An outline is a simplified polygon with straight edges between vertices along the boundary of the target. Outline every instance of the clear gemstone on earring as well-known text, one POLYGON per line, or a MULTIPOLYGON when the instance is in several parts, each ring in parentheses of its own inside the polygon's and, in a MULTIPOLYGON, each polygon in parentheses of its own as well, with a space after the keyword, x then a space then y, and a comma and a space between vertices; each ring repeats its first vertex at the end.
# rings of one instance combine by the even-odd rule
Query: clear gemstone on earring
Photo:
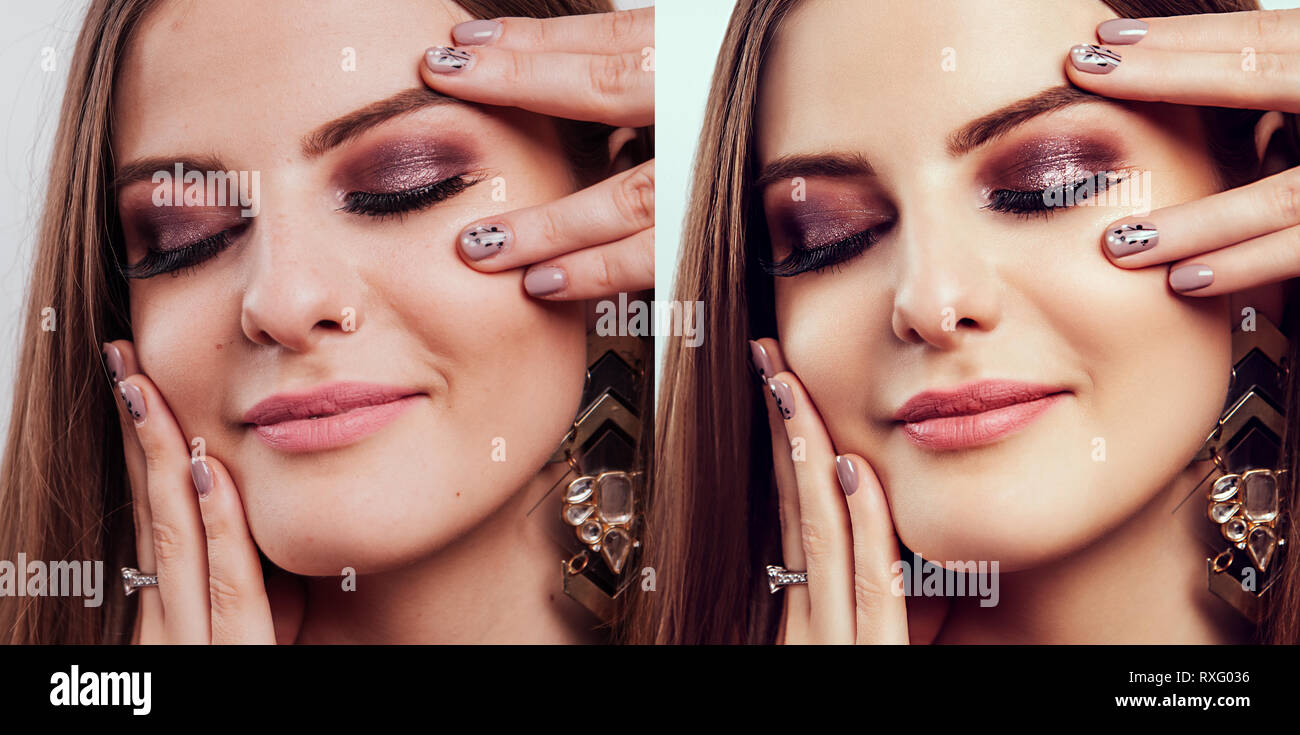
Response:
POLYGON ((580 540, 588 544, 594 544, 600 542, 602 529, 600 523, 593 520, 589 520, 576 530, 580 540))
POLYGON ((568 524, 574 526, 579 526, 588 519, 595 510, 595 505, 588 503, 568 506, 565 510, 565 519, 568 524))
POLYGON ((1266 522, 1277 518, 1279 508, 1278 487, 1277 479, 1271 471, 1252 472, 1246 474, 1243 482, 1244 487, 1242 492, 1245 516, 1252 521, 1259 522, 1266 522))
POLYGON ((1211 519, 1216 523, 1222 524, 1229 520, 1237 511, 1241 507, 1239 502, 1217 502, 1210 507, 1209 514, 1211 519))
POLYGON ((616 574, 620 573, 627 559, 632 547, 632 541, 630 535, 623 528, 612 528, 604 537, 601 554, 612 571, 616 574))
POLYGON ((1247 546, 1247 550, 1254 564, 1261 572, 1266 571, 1277 546, 1277 539, 1272 529, 1267 526, 1258 526, 1251 531, 1247 546))
POLYGON ((1231 474, 1220 477, 1214 484, 1210 493, 1210 499, 1214 501, 1223 501, 1231 498, 1236 494, 1238 487, 1239 475, 1231 474))
POLYGON ((1222 526, 1222 534, 1229 540, 1235 542, 1241 541, 1245 538, 1247 527, 1246 522, 1238 516, 1231 519, 1222 526))
POLYGON ((631 520, 633 513, 633 488, 631 478, 625 472, 613 472, 600 475, 598 479, 599 498, 598 502, 600 518, 607 524, 619 524, 626 523, 631 520))
POLYGON ((585 501, 591 496, 594 485, 594 478, 590 476, 582 476, 572 481, 567 488, 564 495, 564 501, 570 503, 579 503, 585 501))

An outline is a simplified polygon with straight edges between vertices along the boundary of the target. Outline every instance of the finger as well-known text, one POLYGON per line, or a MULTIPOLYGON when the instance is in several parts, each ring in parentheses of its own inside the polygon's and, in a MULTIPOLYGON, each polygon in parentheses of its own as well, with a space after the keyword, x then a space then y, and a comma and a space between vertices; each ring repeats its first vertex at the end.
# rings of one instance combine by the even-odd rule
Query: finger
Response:
POLYGON ((651 160, 592 186, 549 203, 520 209, 474 223, 466 227, 457 239, 463 259, 472 267, 487 272, 507 270, 586 248, 623 239, 654 226, 655 198, 655 162, 651 160))
POLYGON ((785 421, 798 488, 801 538, 807 570, 810 605, 810 629, 816 641, 822 643, 852 643, 854 639, 853 569, 851 528, 844 496, 835 475, 833 446, 815 406, 793 373, 783 370, 768 381, 785 421))
POLYGON ((224 466, 213 457, 196 457, 191 460, 191 473, 201 515, 206 542, 208 566, 208 586, 213 644, 275 644, 276 636, 257 549, 249 531, 240 495, 224 466))
POLYGON ((551 300, 582 300, 654 288, 654 228, 620 241, 576 252, 528 269, 524 278, 525 289, 531 296, 551 300))
POLYGON ((654 46, 654 7, 622 11, 563 16, 542 19, 517 17, 470 21, 453 26, 452 37, 455 44, 463 46, 490 45, 511 50, 528 52, 557 51, 576 53, 611 54, 654 46))
POLYGON ((1269 52, 1300 51, 1300 10, 1271 10, 1227 13, 1200 14, 1138 19, 1112 19, 1099 24, 1097 33, 1102 42, 1109 45, 1126 45, 1140 42, 1143 48, 1165 50, 1238 52, 1247 48, 1269 52))
POLYGON ((122 396, 133 419, 145 458, 147 494, 151 515, 151 532, 163 611, 163 624, 170 643, 208 643, 210 639, 207 593, 207 564, 203 530, 189 469, 188 445, 161 395, 148 377, 137 373, 122 381, 122 396))
POLYGON ((899 561, 898 544, 888 503, 878 478, 868 463, 858 455, 849 454, 836 457, 836 473, 845 496, 852 530, 856 643, 861 644, 907 644, 909 640, 905 599, 894 587, 895 563, 899 561))
POLYGON ((654 123, 654 64, 639 52, 611 54, 589 54, 556 52, 528 53, 490 46, 428 48, 420 67, 420 74, 425 83, 434 90, 460 99, 492 105, 517 107, 558 118, 599 122, 617 126, 640 127, 654 123))
POLYGON ((1179 293, 1191 296, 1216 296, 1300 277, 1300 226, 1246 241, 1207 254, 1196 256, 1194 260, 1174 264, 1170 267, 1168 280, 1172 289, 1179 293))
POLYGON ((1139 268, 1161 263, 1175 261, 1216 250, 1229 245, 1283 230, 1300 224, 1300 168, 1282 172, 1246 185, 1197 200, 1155 210, 1148 215, 1122 218, 1108 226, 1103 235, 1103 248, 1115 264, 1125 268, 1139 268))
POLYGON ((1295 53, 1228 53, 1164 51, 1145 48, 1141 45, 1113 48, 1082 44, 1070 49, 1066 72, 1073 83, 1097 94, 1130 100, 1291 112, 1300 112, 1300 60, 1295 53))
MULTIPOLYGON (((133 419, 129 415, 120 396, 118 381, 140 371, 132 344, 125 339, 103 344, 103 353, 110 380, 110 385, 123 439, 123 452, 131 494, 136 547, 135 567, 145 573, 156 573, 156 564, 152 535, 152 519, 148 502, 146 465, 143 451, 136 433, 133 419)), ((163 603, 157 588, 147 587, 136 590, 139 608, 137 619, 139 625, 138 640, 147 643, 163 642, 163 603)))
MULTIPOLYGON (((782 558, 780 565, 794 571, 806 570, 800 526, 798 490, 790 444, 786 434, 785 422, 766 383, 769 378, 788 369, 777 341, 768 337, 750 342, 752 364, 759 377, 759 385, 767 415, 772 449, 773 471, 778 493, 778 511, 782 542, 782 558)), ((783 610, 784 633, 777 641, 791 644, 807 642, 809 631, 810 603, 806 585, 790 585, 777 594, 785 595, 783 610)))

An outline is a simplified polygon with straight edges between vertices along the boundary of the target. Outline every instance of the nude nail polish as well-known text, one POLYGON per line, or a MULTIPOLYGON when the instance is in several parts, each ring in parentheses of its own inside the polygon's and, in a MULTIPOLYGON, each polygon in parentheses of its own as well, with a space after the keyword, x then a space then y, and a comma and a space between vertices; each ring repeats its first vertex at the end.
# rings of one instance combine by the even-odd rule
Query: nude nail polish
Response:
POLYGON ((530 269, 524 277, 524 289, 532 296, 543 296, 558 292, 567 287, 568 283, 567 276, 561 268, 547 266, 530 269))
POLYGON ((788 421, 793 417, 795 404, 792 390, 790 386, 783 381, 778 379, 768 379, 768 385, 776 402, 778 408, 783 418, 788 421))
POLYGON ((758 375, 761 381, 766 382, 769 377, 773 374, 773 368, 771 360, 763 346, 756 341, 750 339, 749 344, 751 352, 751 361, 753 369, 758 375))
POLYGON ((1097 29, 1098 37, 1105 43, 1119 45, 1134 44, 1143 39, 1147 33, 1149 24, 1141 20, 1126 18, 1108 20, 1100 24, 1097 29))
POLYGON ((1154 225, 1147 223, 1132 223, 1122 225, 1107 232, 1106 241, 1107 247, 1113 257, 1122 257, 1150 250, 1158 244, 1158 232, 1154 225))
POLYGON ((206 497, 211 492, 214 482, 213 474, 211 469, 203 458, 197 457, 191 458, 191 472, 194 485, 200 498, 206 497))
POLYGON ((124 369, 124 363, 120 351, 113 345, 109 343, 103 343, 102 350, 106 367, 111 383, 114 384, 126 377, 124 369))
POLYGON ((500 37, 503 27, 499 21, 484 19, 477 19, 457 24, 452 29, 452 37, 456 44, 463 45, 483 45, 491 43, 500 37))
POLYGON ((1083 72, 1099 74, 1109 74, 1117 67, 1121 60, 1120 54, 1110 49, 1092 44, 1079 44, 1070 49, 1070 61, 1075 68, 1083 72))
POLYGON ((1169 275, 1170 286, 1177 292, 1187 292, 1197 290, 1213 284, 1213 270, 1204 265, 1192 263, 1174 268, 1169 275))
POLYGON ((451 73, 457 73, 472 67, 474 58, 470 52, 461 49, 449 47, 434 47, 427 50, 425 56, 425 64, 433 72, 442 74, 451 73))
POLYGON ((119 393, 128 412, 132 417, 137 426, 144 422, 147 414, 145 402, 142 393, 138 387, 126 382, 118 382, 119 393))
POLYGON ((467 258, 473 261, 479 261, 497 254, 505 250, 512 240, 512 232, 503 224, 480 224, 467 229, 461 234, 459 242, 462 251, 467 258))
POLYGON ((836 469, 837 476, 842 489, 846 496, 851 495, 858 489, 859 481, 856 468, 848 458, 842 455, 837 455, 835 459, 836 469))

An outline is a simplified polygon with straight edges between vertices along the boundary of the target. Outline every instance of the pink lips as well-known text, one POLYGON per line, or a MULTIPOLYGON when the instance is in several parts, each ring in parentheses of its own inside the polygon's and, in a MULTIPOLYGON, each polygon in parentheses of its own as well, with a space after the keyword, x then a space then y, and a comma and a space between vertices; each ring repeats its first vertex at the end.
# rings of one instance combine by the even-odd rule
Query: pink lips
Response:
POLYGON ((923 448, 939 450, 951 450, 990 444, 1014 433, 1025 427, 1068 393, 1064 388, 1011 381, 991 380, 972 383, 949 390, 924 391, 912 397, 896 412, 894 419, 902 423, 901 429, 909 440, 923 448))
POLYGON ((418 391, 408 388, 353 382, 342 382, 324 385, 307 392, 278 394, 260 402, 247 411, 243 420, 261 440, 274 449, 290 452, 321 451, 345 446, 379 430, 393 421, 423 395, 418 391))

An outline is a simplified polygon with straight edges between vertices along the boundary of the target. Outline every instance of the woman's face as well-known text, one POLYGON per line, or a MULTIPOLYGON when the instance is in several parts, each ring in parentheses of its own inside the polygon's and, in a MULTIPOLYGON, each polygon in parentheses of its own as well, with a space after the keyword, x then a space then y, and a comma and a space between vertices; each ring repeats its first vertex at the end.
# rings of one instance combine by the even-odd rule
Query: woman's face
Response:
POLYGON ((876 242, 835 266, 775 280, 776 313, 783 354, 814 400, 839 451, 861 453, 881 477, 901 539, 911 549, 933 560, 998 560, 1004 572, 1024 568, 1076 549, 1125 521, 1189 462, 1221 411, 1229 372, 1230 342, 1226 299, 1178 297, 1167 287, 1165 267, 1128 271, 1108 263, 1100 244, 1107 223, 1145 208, 1139 195, 1044 213, 1018 211, 1044 201, 1042 194, 1008 195, 1081 181, 1085 172, 1126 171, 1135 194, 1149 171, 1150 209, 1197 198, 1218 188, 1195 109, 1093 100, 1071 103, 1063 67, 1070 46, 1093 39, 1096 24, 1114 15, 1101 3, 841 2, 807 0, 782 25, 761 77, 756 156, 771 180, 761 191, 776 262, 796 253, 805 265, 853 251, 854 235, 870 229, 876 242), (908 429, 894 415, 916 394, 986 380, 1022 381, 1059 390, 1025 426, 1001 437, 908 429), (1036 96, 1015 115, 988 116, 1036 96), (849 236, 849 247, 824 248, 849 236))
POLYGON ((470 16, 450 1, 269 3, 165 3, 151 12, 136 35, 116 83, 113 146, 118 171, 144 172, 119 194, 128 265, 184 268, 130 281, 133 336, 141 369, 157 384, 186 434, 227 465, 240 490, 254 539, 271 560, 296 574, 329 575, 349 566, 362 573, 388 569, 436 550, 499 508, 545 464, 574 417, 583 383, 585 332, 581 303, 542 303, 524 295, 521 270, 483 275, 464 265, 456 252, 457 234, 473 219, 554 199, 576 188, 551 120, 515 110, 465 104, 428 93, 416 71, 425 47, 448 40, 450 27, 470 16), (261 188, 255 217, 242 217, 240 206, 155 206, 152 173, 188 159, 224 171, 256 172, 261 188), (230 233, 229 245, 196 266, 176 251, 223 233, 230 233))

